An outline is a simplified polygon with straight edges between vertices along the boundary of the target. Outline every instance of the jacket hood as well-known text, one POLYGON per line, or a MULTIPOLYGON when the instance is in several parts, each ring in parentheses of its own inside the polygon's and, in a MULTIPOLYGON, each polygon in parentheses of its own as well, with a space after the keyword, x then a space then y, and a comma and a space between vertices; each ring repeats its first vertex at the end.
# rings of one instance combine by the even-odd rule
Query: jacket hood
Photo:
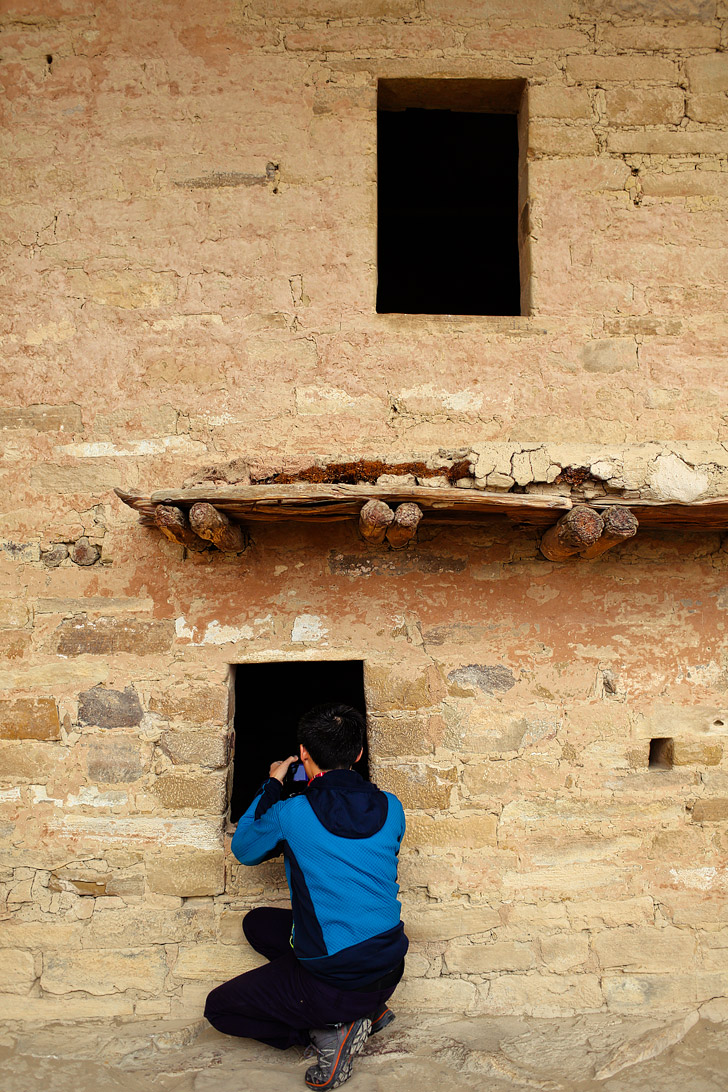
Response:
POLYGON ((331 770, 311 781, 305 795, 317 818, 330 833, 341 837, 357 839, 370 837, 377 833, 385 823, 388 812, 388 797, 372 783, 364 780, 355 770, 331 770))

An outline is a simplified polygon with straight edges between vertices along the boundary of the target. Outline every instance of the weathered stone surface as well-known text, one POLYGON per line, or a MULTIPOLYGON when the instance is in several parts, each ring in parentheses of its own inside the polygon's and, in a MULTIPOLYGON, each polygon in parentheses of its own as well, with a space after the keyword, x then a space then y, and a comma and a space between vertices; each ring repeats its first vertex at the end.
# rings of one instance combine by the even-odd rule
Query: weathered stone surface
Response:
POLYGON ((407 934, 412 941, 442 941, 482 933, 501 924, 498 914, 490 906, 478 906, 458 905, 445 908, 430 906, 423 910, 405 908, 406 930, 407 934))
POLYGON ((150 621, 137 619, 108 617, 92 618, 77 616, 63 622, 58 628, 57 650, 61 655, 68 656, 88 654, 99 655, 113 653, 124 653, 141 656, 166 651, 171 645, 174 635, 174 627, 171 621, 150 621))
POLYGON ((0 431, 29 430, 40 432, 58 431, 71 434, 81 432, 83 428, 81 410, 80 406, 72 404, 54 406, 41 404, 25 406, 0 408, 0 431))
POLYGON ((161 854, 152 856, 147 862, 147 880, 150 890, 162 894, 186 897, 220 894, 225 888, 225 869, 223 850, 200 850, 181 848, 177 852, 167 855, 161 854))
POLYGON ((473 692, 478 689, 485 693, 506 692, 514 686, 516 681, 511 669, 504 665, 487 665, 471 664, 451 671, 448 675, 448 680, 465 691, 473 692))
POLYGON ((192 680, 171 686, 160 685, 150 697, 149 710, 166 718, 192 724, 196 727, 205 724, 227 725, 229 717, 230 691, 228 686, 201 685, 192 680))
POLYGON ((719 822, 728 818, 728 798, 699 799, 692 808, 692 818, 695 823, 711 822, 719 822))
POLYGON ((599 978, 593 974, 563 975, 535 974, 514 974, 501 976, 491 982, 490 990, 483 1004, 484 1010, 493 1013, 525 1012, 532 1016, 553 1017, 575 1010, 581 1012, 597 1011, 602 1008, 603 1000, 599 978))
POLYGON ((26 951, 5 949, 0 960, 0 993, 27 994, 36 979, 33 956, 26 951))
POLYGON ((443 725, 442 718, 437 715, 393 711, 389 714, 368 714, 368 727, 370 746, 373 753, 383 757, 430 754, 442 737, 443 725))
POLYGON ((677 972, 692 966, 695 956, 695 940, 688 931, 671 928, 622 927, 595 934, 592 945, 603 970, 619 967, 632 972, 677 972))
POLYGON ((436 669, 430 667, 407 674, 384 665, 365 663, 364 680, 368 707, 373 711, 400 710, 412 710, 433 705, 439 699, 441 692, 441 681, 436 669))
POLYGON ((507 974, 530 969, 536 962, 535 952, 529 944, 496 941, 491 943, 464 944, 460 943, 451 944, 446 948, 444 958, 447 972, 478 975, 492 973, 507 974))
POLYGON ((398 768, 391 766, 379 766, 376 771, 375 780, 381 789, 392 792, 399 798, 405 808, 447 809, 457 777, 457 772, 454 767, 440 768, 426 765, 422 763, 408 763, 398 768))
POLYGON ((265 959, 246 944, 234 947, 230 945, 198 944, 193 947, 180 945, 178 957, 173 970, 175 978, 197 980, 208 982, 223 981, 252 969, 264 963, 265 959))
POLYGON ((473 849, 496 844, 496 820, 494 816, 485 814, 466 814, 457 816, 433 817, 423 814, 409 815, 407 821, 406 843, 411 846, 467 847, 473 849))
POLYGON ((673 766, 705 765, 710 766, 716 766, 720 764, 723 756, 723 748, 719 743, 697 740, 685 740, 675 739, 673 745, 673 766))
POLYGON ((91 950, 87 949, 71 953, 49 953, 44 955, 41 982, 43 990, 55 995, 79 991, 101 996, 135 989, 147 994, 156 994, 163 989, 167 971, 164 947, 158 946, 145 948, 91 950))
POLYGON ((111 736, 98 737, 88 741, 86 757, 86 769, 90 780, 95 783, 110 784, 133 782, 141 777, 148 763, 144 761, 141 743, 135 738, 115 733, 111 736))
POLYGON ((68 750, 58 743, 19 739, 17 740, 0 740, 0 767, 2 777, 43 784, 62 772, 64 765, 68 760, 68 750))
POLYGON ((93 725, 104 728, 132 727, 140 724, 143 714, 137 693, 133 687, 127 687, 122 691, 107 689, 98 686, 79 695, 79 718, 82 724, 93 725))
POLYGON ((163 808, 174 810, 185 808, 220 813, 227 808, 227 779, 224 774, 208 772, 200 775, 188 774, 165 774, 157 778, 153 786, 153 791, 163 808))
POLYGON ((0 739, 25 739, 56 740, 60 739, 60 724, 56 702, 49 698, 17 698, 15 699, 0 699, 0 739))
POLYGON ((230 758, 232 740, 229 732, 204 730, 196 731, 176 731, 163 731, 159 741, 160 749, 176 764, 195 764, 215 769, 227 765, 230 758))
POLYGON ((96 563, 100 556, 100 551, 97 546, 90 544, 87 537, 83 536, 77 540, 69 551, 69 555, 71 559, 75 564, 83 567, 90 566, 96 563))

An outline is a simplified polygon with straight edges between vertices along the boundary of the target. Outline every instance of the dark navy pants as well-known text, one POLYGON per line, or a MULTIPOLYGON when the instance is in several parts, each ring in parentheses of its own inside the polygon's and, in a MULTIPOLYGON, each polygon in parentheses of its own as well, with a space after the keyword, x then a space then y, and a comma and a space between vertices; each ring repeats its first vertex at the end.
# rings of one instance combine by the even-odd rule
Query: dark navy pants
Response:
POLYGON ((340 1022, 345 1023, 380 1011, 394 991, 396 982, 384 988, 366 991, 342 990, 321 981, 304 969, 295 956, 290 944, 292 912, 284 908, 262 908, 251 910, 242 922, 245 936, 253 948, 268 959, 268 963, 232 979, 213 990, 206 999, 205 1016, 217 1030, 230 1035, 252 1038, 280 1049, 309 1042, 308 1030, 340 1022))

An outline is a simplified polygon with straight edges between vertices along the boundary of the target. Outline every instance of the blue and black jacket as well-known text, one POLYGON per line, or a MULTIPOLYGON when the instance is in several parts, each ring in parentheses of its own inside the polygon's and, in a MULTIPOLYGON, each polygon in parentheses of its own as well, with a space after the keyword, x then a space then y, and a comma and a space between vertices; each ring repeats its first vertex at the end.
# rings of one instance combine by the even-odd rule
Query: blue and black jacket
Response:
POLYGON ((364 989, 395 970, 401 963, 409 945, 400 918, 397 876, 397 858, 405 827, 404 809, 396 796, 380 790, 353 770, 331 770, 313 780, 304 794, 281 800, 282 784, 275 778, 269 779, 240 820, 231 844, 234 855, 245 865, 255 865, 283 851, 293 913, 292 949, 302 965, 316 976, 342 989, 364 989))

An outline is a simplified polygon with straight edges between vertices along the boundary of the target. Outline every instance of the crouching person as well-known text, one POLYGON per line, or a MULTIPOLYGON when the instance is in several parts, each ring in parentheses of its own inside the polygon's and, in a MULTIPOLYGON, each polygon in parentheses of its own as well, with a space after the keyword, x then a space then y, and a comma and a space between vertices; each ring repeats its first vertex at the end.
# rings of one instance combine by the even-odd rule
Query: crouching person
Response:
POLYGON ((239 822, 231 847, 240 862, 253 866, 283 851, 292 909, 260 907, 247 914, 242 925, 248 942, 270 962, 217 987, 207 998, 205 1017, 221 1032, 255 1039, 282 1050, 294 1044, 308 1045, 317 1060, 305 1073, 306 1085, 319 1091, 337 1088, 350 1077, 354 1056, 362 1050, 369 1035, 380 1030, 394 1018, 387 1003, 402 975, 408 942, 400 919, 396 862, 405 826, 403 808, 396 796, 381 791, 350 768, 362 755, 366 722, 359 712, 343 704, 317 707, 301 719, 298 730, 301 760, 309 783, 304 793, 282 799, 284 778, 295 756, 271 766, 270 777, 239 822))

